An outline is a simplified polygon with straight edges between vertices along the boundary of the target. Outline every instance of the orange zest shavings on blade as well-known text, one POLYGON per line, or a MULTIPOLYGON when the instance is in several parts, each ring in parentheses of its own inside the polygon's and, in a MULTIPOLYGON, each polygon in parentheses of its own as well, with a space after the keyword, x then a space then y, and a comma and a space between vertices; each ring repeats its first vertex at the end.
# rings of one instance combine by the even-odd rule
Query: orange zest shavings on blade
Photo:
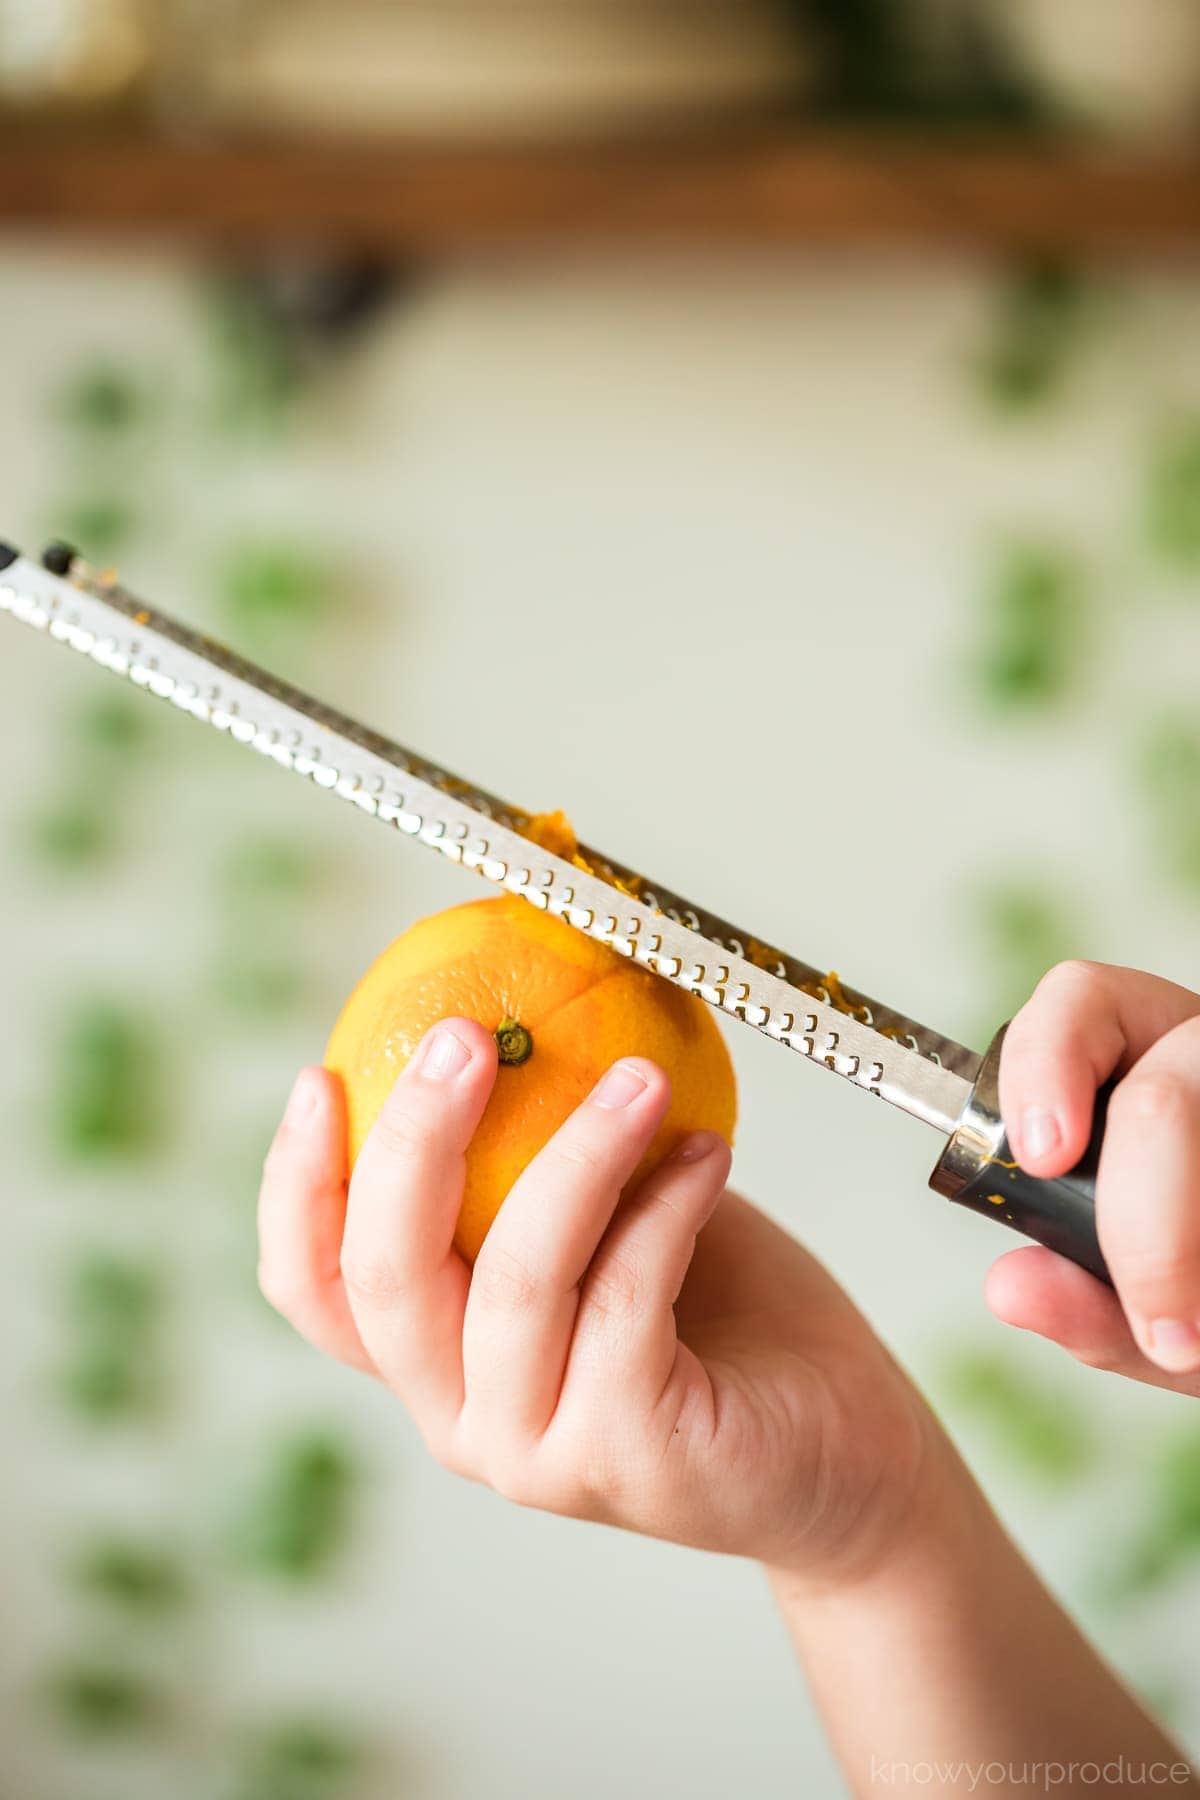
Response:
POLYGON ((631 898, 640 898, 641 879, 626 880, 606 865, 593 863, 581 853, 574 829, 565 812, 558 810, 530 815, 521 813, 514 816, 515 828, 528 840, 586 873, 604 880, 631 898))
MULTIPOLYGON (((641 878, 623 879, 609 865, 594 863, 582 854, 573 825, 562 808, 553 811, 531 814, 516 811, 512 816, 513 827, 523 836, 543 849, 589 874, 599 877, 634 899, 641 899, 641 878)), ((831 970, 817 981, 801 984, 801 989, 845 1016, 865 1022, 870 1016, 866 1009, 850 1000, 836 971, 831 970)), ((784 973, 788 959, 777 949, 752 937, 747 940, 745 954, 747 960, 756 967, 772 974, 784 973)), ((901 1034, 891 1029, 880 1032, 883 1036, 898 1039, 901 1034)))
POLYGON ((853 1003, 845 992, 837 971, 829 971, 819 981, 801 984, 802 990, 827 1004, 845 1016, 865 1022, 869 1016, 864 1008, 853 1003))
POLYGON ((782 953, 754 938, 749 938, 746 945, 746 959, 756 967, 770 973, 778 973, 786 963, 782 953))

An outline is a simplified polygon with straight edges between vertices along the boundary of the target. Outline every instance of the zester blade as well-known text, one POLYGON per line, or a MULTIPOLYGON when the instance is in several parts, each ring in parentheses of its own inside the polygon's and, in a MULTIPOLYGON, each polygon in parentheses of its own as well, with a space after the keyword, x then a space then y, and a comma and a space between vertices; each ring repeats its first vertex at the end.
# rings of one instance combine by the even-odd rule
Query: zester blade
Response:
POLYGON ((521 835, 530 815, 335 711, 149 606, 66 552, 52 569, 0 546, 0 610, 87 656, 95 663, 353 804, 369 815, 521 897, 865 1090, 948 1133, 959 1119, 980 1063, 979 1056, 581 843, 576 862, 557 857, 521 835))

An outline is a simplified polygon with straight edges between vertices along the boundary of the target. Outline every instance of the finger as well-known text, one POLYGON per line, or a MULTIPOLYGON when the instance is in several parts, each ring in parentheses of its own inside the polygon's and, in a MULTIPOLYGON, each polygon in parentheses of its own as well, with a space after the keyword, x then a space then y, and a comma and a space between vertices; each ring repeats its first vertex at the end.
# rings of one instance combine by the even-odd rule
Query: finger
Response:
POLYGON ((991 1311, 1003 1322, 1047 1337, 1087 1364, 1127 1373, 1129 1365, 1141 1359, 1116 1295, 1105 1284, 1066 1259, 1042 1247, 1029 1245, 1004 1254, 989 1270, 984 1293, 991 1311))
POLYGON ((1096 1089, 1116 1071, 1131 1065, 1162 1035, 1200 1011, 1200 997, 1174 984, 1137 971, 1086 962, 1067 962, 1052 968, 1008 1027, 1002 1051, 999 1079, 1001 1110, 1014 1155, 1029 1173, 1046 1177, 1063 1174, 1081 1158, 1089 1140, 1096 1089))
POLYGON ((1071 1262, 1040 1246, 1025 1246, 1002 1256, 989 1270, 985 1291, 988 1305, 999 1321, 1050 1339, 1087 1366, 1174 1391, 1200 1395, 1200 1378, 1168 1375, 1140 1352, 1114 1292, 1071 1262))
POLYGON ((335 1078, 322 1068, 302 1069, 265 1162, 258 1207, 259 1285, 267 1301, 313 1345, 341 1361, 370 1373, 375 1372, 351 1315, 341 1277, 339 1259, 345 1213, 346 1132, 344 1099, 335 1078))
POLYGON ((698 1236, 719 1202, 729 1175, 732 1152, 715 1132, 691 1133, 638 1189, 607 1230, 584 1280, 564 1387, 595 1380, 619 1382, 625 1395, 653 1405, 661 1399, 674 1367, 678 1346, 674 1308, 692 1260, 698 1236))
POLYGON ((462 1401, 461 1329, 468 1281, 467 1267, 453 1250, 452 1239, 464 1187, 466 1151, 496 1081, 497 1056, 492 1037, 475 1021, 450 1018, 428 1032, 392 1090, 363 1147, 350 1184, 341 1265, 350 1307, 366 1350, 385 1379, 405 1400, 428 1440, 439 1438, 454 1420, 462 1401))
POLYGON ((674 1309, 680 1337, 685 1341, 700 1341, 713 1322, 762 1309, 765 1294, 774 1309, 792 1313, 800 1322, 828 1311, 832 1294, 836 1293, 831 1277, 809 1251, 744 1198, 727 1188, 697 1241, 687 1277, 674 1309))
POLYGON ((499 1440, 529 1437, 544 1430, 557 1402, 579 1299, 580 1284, 626 1185, 649 1146, 670 1102, 670 1085, 662 1070, 643 1058, 625 1058, 611 1067, 591 1094, 521 1173, 490 1229, 475 1265, 464 1323, 463 1346, 466 1389, 472 1411, 499 1440))
POLYGON ((1097 1179, 1097 1225, 1101 1244, 1119 1295, 1141 1350, 1159 1367, 1174 1374, 1200 1369, 1200 1018, 1193 1018, 1159 1039, 1122 1080, 1112 1095, 1097 1179))

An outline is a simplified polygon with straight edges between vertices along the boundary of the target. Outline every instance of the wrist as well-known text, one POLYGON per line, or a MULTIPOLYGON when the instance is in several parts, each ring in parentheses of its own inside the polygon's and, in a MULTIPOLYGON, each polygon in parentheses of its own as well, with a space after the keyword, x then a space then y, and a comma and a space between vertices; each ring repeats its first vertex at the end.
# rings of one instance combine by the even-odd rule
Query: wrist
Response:
POLYGON ((979 1780, 1014 1800, 1027 1791, 1030 1770, 1151 1761, 1175 1781, 1187 1779, 1187 1765, 1179 1752, 1097 1658, 1022 1558, 948 1444, 946 1459, 905 1532, 896 1534, 887 1552, 852 1575, 815 1577, 791 1567, 770 1569, 776 1595, 811 1692, 853 1793, 865 1795, 918 1787, 940 1769, 938 1792, 973 1793, 979 1780))
POLYGON ((823 1558, 816 1566, 805 1555, 766 1561, 763 1566, 785 1612, 821 1610, 853 1601, 873 1606, 896 1598, 902 1603, 911 1591, 927 1592, 932 1574, 969 1566, 985 1536, 1000 1529, 984 1498, 949 1439, 929 1415, 920 1450, 903 1488, 892 1495, 877 1519, 850 1540, 841 1556, 823 1558))

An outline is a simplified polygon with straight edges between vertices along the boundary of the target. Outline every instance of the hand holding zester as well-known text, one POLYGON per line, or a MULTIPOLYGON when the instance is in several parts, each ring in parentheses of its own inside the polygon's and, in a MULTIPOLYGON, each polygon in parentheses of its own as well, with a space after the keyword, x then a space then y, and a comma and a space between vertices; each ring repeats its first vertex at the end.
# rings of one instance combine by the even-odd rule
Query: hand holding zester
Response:
POLYGON ((1149 974, 1087 962, 1068 962, 1051 970, 1007 1030, 999 1071, 999 1099, 1013 1153, 1024 1170, 1038 1178, 1055 1178, 1078 1162, 1090 1140, 1096 1091, 1108 1089, 1107 1122, 1096 1182, 1096 1210, 1100 1243, 1116 1290, 1116 1295, 1040 1246, 1020 1249, 1002 1257, 989 1274, 988 1301, 999 1318, 1053 1339, 1083 1363, 1200 1396, 1200 994, 1149 974))

